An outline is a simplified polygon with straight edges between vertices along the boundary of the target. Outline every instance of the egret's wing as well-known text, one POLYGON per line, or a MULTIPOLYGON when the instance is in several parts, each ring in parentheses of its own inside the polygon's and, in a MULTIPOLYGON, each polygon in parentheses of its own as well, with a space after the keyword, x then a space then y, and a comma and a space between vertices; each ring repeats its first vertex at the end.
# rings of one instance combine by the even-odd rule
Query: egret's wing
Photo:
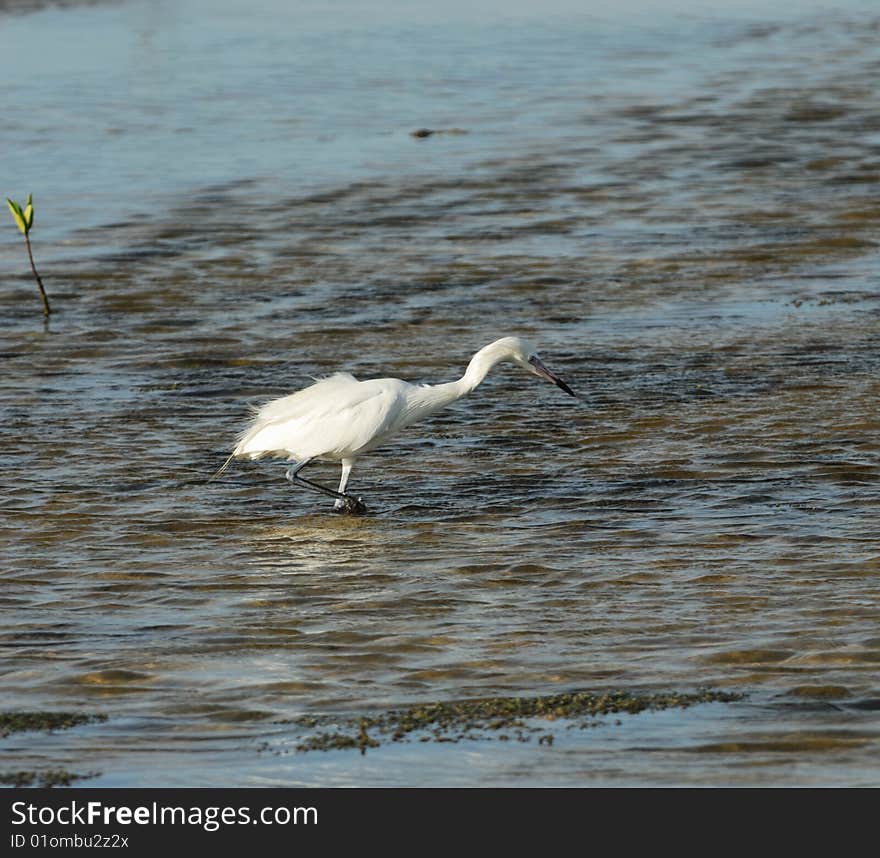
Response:
POLYGON ((282 433, 280 428, 313 416, 321 416, 331 409, 335 401, 348 398, 358 387, 359 383, 351 374, 337 373, 321 380, 295 393, 272 400, 258 408, 251 422, 240 435, 233 455, 261 454, 284 449, 279 443, 282 433))
POLYGON ((266 425, 279 420, 291 420, 313 411, 329 407, 337 396, 345 396, 347 388, 356 389, 359 383, 355 377, 347 373, 336 373, 292 394, 275 399, 257 408, 250 430, 260 424, 266 425))
POLYGON ((359 383, 359 395, 357 399, 346 402, 320 420, 315 420, 312 429, 321 440, 317 443, 323 450, 323 454, 342 459, 367 452, 382 443, 388 435, 396 429, 397 419, 405 404, 404 383, 394 379, 379 379, 359 383))
POLYGON ((391 384, 386 380, 359 382, 348 374, 340 373, 322 380, 303 390, 268 403, 259 410, 254 420, 241 437, 234 455, 256 457, 281 453, 299 461, 324 455, 339 458, 357 453, 372 442, 393 423, 393 413, 401 395, 398 387, 402 382, 391 384))

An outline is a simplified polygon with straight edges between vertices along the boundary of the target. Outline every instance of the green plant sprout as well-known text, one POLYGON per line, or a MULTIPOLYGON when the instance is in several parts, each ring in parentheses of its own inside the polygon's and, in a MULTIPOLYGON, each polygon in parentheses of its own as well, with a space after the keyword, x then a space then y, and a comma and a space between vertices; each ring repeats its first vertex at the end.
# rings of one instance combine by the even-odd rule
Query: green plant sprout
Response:
POLYGON ((29 194, 24 210, 19 203, 7 197, 7 204, 19 229, 24 236, 29 259, 32 271, 38 285, 42 299, 44 316, 48 317, 51 312, 47 294, 34 262, 29 236, 30 230, 33 224, 34 210, 32 200, 32 194, 29 194))

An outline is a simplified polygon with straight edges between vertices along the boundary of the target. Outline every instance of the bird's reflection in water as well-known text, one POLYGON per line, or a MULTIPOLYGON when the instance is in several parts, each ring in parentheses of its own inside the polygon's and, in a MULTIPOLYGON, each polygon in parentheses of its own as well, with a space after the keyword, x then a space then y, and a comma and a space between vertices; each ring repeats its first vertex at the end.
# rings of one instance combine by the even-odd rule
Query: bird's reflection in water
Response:
POLYGON ((286 524, 258 530, 253 533, 250 539, 254 559, 260 566, 269 565, 288 574, 314 574, 337 570, 349 570, 353 567, 373 567, 381 561, 386 528, 370 518, 325 514, 303 516, 286 524))

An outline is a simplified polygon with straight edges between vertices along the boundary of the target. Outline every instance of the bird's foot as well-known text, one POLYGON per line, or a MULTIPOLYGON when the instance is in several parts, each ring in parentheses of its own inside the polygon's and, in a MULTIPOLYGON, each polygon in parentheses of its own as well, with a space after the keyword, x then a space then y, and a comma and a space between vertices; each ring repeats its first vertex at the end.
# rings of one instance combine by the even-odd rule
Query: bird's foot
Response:
POLYGON ((360 497, 356 498, 347 495, 345 499, 336 499, 334 506, 334 511, 342 514, 359 515, 365 514, 367 509, 366 505, 360 497))

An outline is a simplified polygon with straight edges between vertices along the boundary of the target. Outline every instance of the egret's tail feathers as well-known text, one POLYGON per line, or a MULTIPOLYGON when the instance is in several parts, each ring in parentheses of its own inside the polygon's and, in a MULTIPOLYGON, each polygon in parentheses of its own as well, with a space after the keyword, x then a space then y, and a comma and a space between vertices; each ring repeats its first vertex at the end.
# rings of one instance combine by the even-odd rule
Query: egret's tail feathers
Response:
POLYGON ((227 469, 235 457, 235 452, 233 452, 226 460, 220 468, 209 478, 208 482, 212 482, 221 476, 227 469))

